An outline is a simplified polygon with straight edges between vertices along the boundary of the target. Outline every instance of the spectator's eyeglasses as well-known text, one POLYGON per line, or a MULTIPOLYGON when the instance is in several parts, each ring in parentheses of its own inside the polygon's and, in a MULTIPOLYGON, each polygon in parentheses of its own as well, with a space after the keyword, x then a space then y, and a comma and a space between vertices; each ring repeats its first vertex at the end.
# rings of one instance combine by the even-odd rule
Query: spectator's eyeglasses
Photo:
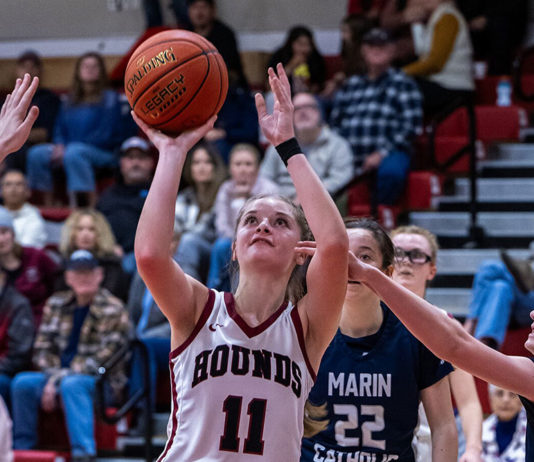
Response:
POLYGON ((395 259, 398 263, 407 257, 412 264, 418 265, 422 265, 432 261, 432 257, 418 249, 406 250, 395 246, 395 259))

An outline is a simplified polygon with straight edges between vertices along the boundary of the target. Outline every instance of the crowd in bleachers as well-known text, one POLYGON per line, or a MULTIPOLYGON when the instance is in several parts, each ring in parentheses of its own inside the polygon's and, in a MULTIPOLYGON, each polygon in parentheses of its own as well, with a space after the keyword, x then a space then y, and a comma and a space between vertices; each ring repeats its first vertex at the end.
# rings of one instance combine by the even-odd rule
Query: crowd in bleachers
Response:
MULTIPOLYGON (((0 188, 3 206, 0 210, 0 393, 13 421, 13 448, 30 449, 37 447, 39 408, 49 412, 63 405, 73 460, 92 461, 97 451, 93 429, 96 374, 99 366, 131 338, 137 338, 147 346, 152 387, 151 409, 138 408, 139 427, 155 408, 158 376, 169 367, 170 327, 137 271, 134 254, 134 236, 157 160, 157 152, 136 126, 120 92, 110 88, 102 55, 90 51, 77 59, 71 89, 61 95, 40 87, 32 101, 41 111, 25 145, 3 161, 0 188), (50 241, 39 207, 69 207, 59 242, 50 241)), ((403 200, 415 156, 416 140, 423 132, 423 123, 453 102, 475 102, 474 60, 482 61, 490 75, 510 74, 512 58, 520 45, 525 26, 527 1, 461 1, 439 0, 363 0, 348 2, 347 16, 340 21, 342 36, 339 64, 332 73, 316 46, 312 29, 301 25, 291 28, 283 45, 270 56, 269 67, 281 61, 292 83, 295 135, 305 155, 344 215, 347 211, 347 188, 363 184, 369 191, 369 213, 376 217, 380 206, 397 207, 403 200)), ((299 201, 282 160, 259 134, 254 100, 244 72, 233 30, 217 18, 214 0, 173 1, 179 24, 205 36, 216 45, 228 65, 229 93, 214 128, 189 152, 183 174, 183 186, 176 200, 173 243, 169 251, 187 274, 215 289, 229 291, 235 286, 231 266, 236 217, 245 201, 253 195, 279 193, 299 201)), ((514 301, 510 299, 512 291, 521 302, 520 324, 528 324, 532 291, 517 292, 513 274, 503 264, 483 267, 475 280, 479 306, 472 305, 467 327, 495 349, 502 343, 514 301), (497 269, 507 285, 491 285, 497 269)), ((478 458, 464 458, 462 462, 524 460, 524 412, 516 396, 509 396, 506 390, 491 388, 493 414, 484 424, 478 458), (501 412, 503 399, 512 402, 512 411, 501 412)), ((109 395, 116 400, 142 386, 142 358, 134 354, 127 368, 118 368, 110 379, 109 395)), ((42 58, 30 50, 17 60, 16 77, 41 75, 42 58)), ((158 2, 144 0, 148 27, 162 26, 158 2)))

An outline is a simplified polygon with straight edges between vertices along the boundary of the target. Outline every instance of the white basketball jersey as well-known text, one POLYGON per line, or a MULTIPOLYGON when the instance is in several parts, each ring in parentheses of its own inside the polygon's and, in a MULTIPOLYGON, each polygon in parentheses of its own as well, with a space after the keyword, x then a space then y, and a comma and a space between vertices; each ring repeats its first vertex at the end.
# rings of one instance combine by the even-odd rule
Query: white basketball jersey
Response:
POLYGON ((299 461, 303 422, 304 404, 315 379, 315 375, 306 355, 302 326, 296 307, 284 304, 268 319, 256 327, 249 327, 236 311, 232 294, 210 290, 208 301, 198 322, 189 338, 170 354, 171 381, 173 402, 168 428, 168 440, 159 462, 192 461, 248 461, 259 460, 293 462, 299 461))

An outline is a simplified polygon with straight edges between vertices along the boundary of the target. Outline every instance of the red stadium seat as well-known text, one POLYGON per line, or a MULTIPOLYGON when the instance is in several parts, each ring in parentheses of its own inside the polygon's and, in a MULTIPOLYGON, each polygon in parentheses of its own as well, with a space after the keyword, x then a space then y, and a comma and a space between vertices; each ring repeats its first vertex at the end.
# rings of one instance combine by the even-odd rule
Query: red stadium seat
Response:
POLYGON ((404 200, 404 207, 410 210, 426 210, 434 208, 436 199, 438 197, 442 194, 442 187, 440 178, 435 173, 428 171, 414 171, 409 174, 407 187, 404 200))

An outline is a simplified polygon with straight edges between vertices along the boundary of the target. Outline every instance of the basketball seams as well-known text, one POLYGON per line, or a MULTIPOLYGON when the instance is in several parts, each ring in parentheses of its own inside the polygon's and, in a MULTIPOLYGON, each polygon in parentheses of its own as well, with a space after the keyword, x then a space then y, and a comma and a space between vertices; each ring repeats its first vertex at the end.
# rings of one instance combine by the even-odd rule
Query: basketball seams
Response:
POLYGON ((196 55, 195 55, 184 61, 179 62, 171 68, 171 67, 166 68, 166 72, 161 74, 158 79, 151 82, 151 85, 147 86, 137 97, 131 106, 135 111, 135 107, 139 100, 146 92, 150 90, 152 86, 158 82, 164 77, 179 67, 190 62, 195 59, 208 54, 203 51, 196 55))
POLYGON ((170 122, 177 117, 182 114, 183 110, 184 112, 194 100, 197 95, 201 90, 209 75, 211 67, 211 62, 209 58, 208 53, 204 53, 207 59, 208 66, 206 72, 202 81, 195 92, 184 107, 177 112, 164 122, 153 124, 153 128, 158 128, 163 126, 170 122))

